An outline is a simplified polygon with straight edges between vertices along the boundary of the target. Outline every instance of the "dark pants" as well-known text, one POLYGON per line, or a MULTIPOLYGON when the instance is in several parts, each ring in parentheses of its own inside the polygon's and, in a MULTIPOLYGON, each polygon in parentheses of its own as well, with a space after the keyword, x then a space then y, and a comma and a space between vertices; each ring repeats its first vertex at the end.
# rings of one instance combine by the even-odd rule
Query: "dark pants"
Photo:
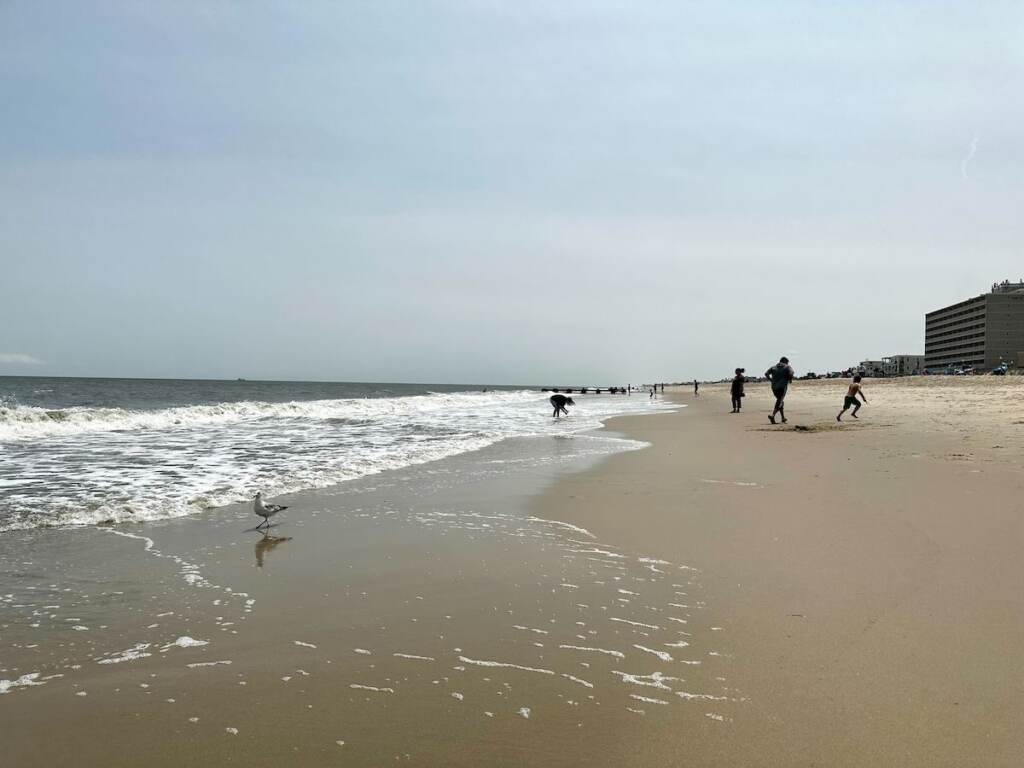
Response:
POLYGON ((737 394, 732 394, 732 406, 734 410, 740 410, 742 402, 742 398, 737 394))
POLYGON ((772 390, 776 398, 776 401, 774 411, 782 411, 784 407, 784 402, 787 392, 788 387, 783 387, 777 388, 773 387, 772 390))

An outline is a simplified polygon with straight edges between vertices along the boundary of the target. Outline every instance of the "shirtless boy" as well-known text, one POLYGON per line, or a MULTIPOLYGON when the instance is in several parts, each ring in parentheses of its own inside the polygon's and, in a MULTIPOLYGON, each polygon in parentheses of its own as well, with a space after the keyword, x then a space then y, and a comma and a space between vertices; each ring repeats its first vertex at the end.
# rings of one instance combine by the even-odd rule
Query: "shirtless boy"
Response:
POLYGON ((868 401, 864 395, 861 384, 862 379, 861 375, 855 375, 846 395, 843 408, 837 416, 837 421, 841 421, 841 417, 848 409, 853 408, 851 415, 857 419, 857 412, 861 406, 861 402, 857 400, 858 394, 865 404, 868 401))

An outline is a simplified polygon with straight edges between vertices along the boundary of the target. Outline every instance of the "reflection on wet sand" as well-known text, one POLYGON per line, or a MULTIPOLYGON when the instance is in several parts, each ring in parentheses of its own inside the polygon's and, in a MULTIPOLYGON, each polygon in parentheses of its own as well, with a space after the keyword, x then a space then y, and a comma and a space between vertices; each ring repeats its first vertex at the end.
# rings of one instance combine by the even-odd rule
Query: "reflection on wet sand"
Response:
POLYGON ((254 545, 254 550, 257 568, 263 568, 265 555, 278 546, 292 539, 293 537, 274 536, 266 534, 254 545))

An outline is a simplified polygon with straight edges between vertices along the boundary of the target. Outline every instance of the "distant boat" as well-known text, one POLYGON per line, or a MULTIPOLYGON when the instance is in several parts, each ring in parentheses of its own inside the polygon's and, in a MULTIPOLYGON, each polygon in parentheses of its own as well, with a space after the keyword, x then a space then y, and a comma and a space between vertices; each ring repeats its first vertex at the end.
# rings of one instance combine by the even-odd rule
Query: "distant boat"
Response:
POLYGON ((237 378, 236 381, 243 382, 247 381, 247 379, 243 378, 237 378))

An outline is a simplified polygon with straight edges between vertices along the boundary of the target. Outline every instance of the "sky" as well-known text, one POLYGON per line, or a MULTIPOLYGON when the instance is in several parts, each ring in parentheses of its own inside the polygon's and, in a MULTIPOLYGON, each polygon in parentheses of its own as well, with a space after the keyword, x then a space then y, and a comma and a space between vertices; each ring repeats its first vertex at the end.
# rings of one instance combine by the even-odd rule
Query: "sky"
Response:
POLYGON ((862 359, 923 351, 923 313, 987 290, 993 281, 1024 276, 1024 98, 1024 4, 1017 2, 468 2, 6 2, 0 8, 0 374, 603 385, 727 377, 737 365, 757 373, 787 353, 798 372, 844 368, 862 359))

